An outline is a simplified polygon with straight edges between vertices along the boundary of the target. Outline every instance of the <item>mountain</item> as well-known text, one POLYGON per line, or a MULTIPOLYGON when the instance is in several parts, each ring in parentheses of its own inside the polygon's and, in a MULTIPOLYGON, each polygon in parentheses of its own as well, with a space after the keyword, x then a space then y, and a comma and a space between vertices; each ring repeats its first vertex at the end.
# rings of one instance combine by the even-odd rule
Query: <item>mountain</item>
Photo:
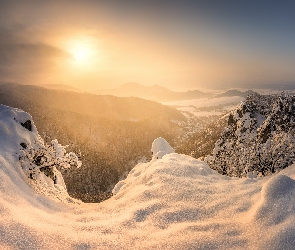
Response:
POLYGON ((51 90, 31 85, 7 84, 2 84, 0 87, 0 95, 2 104, 13 106, 14 102, 30 103, 33 99, 35 104, 70 112, 74 112, 80 114, 110 119, 129 120, 139 120, 148 119, 154 117, 163 117, 161 116, 170 117, 176 120, 176 117, 181 118, 181 116, 178 111, 155 102, 133 97, 127 98, 123 98, 107 95, 97 95, 86 93, 80 93, 65 91, 51 90))
POLYGON ((265 96, 257 94, 250 96, 236 109, 228 115, 228 125, 223 132, 215 144, 212 155, 207 157, 206 160, 210 167, 225 175, 240 177, 253 174, 263 176, 277 172, 291 165, 295 160, 295 139, 294 135, 295 131, 295 97, 282 93, 275 96, 265 96))
POLYGON ((24 110, 34 116, 34 121, 46 143, 51 144, 51 141, 57 138, 62 145, 69 145, 67 150, 76 152, 83 164, 81 168, 62 172, 68 191, 71 196, 87 201, 97 202, 105 199, 110 196, 110 191, 117 182, 128 173, 135 163, 151 157, 150 146, 155 138, 163 136, 173 144, 181 131, 178 123, 184 120, 183 115, 175 109, 167 107, 155 102, 133 97, 129 98, 88 94, 57 90, 51 90, 39 87, 14 84, 1 84, 0 89, 0 103, 24 110))
POLYGON ((221 97, 225 97, 238 96, 245 97, 245 98, 250 95, 256 94, 257 93, 251 90, 249 90, 245 91, 245 92, 233 89, 234 90, 229 90, 214 97, 216 98, 221 97))
MULTIPOLYGON (((0 106, 0 212, 1 216, 0 231, 0 249, 40 249, 44 250, 85 249, 243 249, 293 249, 295 236, 295 165, 286 168, 278 174, 262 178, 231 178, 220 174, 213 170, 204 162, 185 155, 175 154, 164 138, 157 138, 151 145, 156 157, 150 161, 137 164, 129 173, 127 178, 118 182, 113 190, 113 196, 100 204, 88 204, 79 202, 69 197, 62 182, 62 178, 55 169, 47 164, 53 161, 68 162, 63 147, 56 142, 46 146, 38 134, 33 118, 28 114, 18 109, 0 106), (29 159, 31 149, 42 148, 47 161, 40 160, 40 154, 29 159), (56 177, 49 175, 52 169, 56 177)), ((32 150, 32 157, 38 151, 32 150)))
POLYGON ((158 102, 171 101, 175 101, 195 99, 200 98, 211 97, 211 95, 207 93, 202 92, 198 90, 195 90, 183 92, 178 92, 172 91, 168 89, 158 85, 149 86, 139 85, 141 84, 130 82, 132 83, 126 83, 116 88, 107 90, 102 90, 98 91, 98 94, 108 94, 123 97, 129 97, 133 96, 156 101, 158 102))

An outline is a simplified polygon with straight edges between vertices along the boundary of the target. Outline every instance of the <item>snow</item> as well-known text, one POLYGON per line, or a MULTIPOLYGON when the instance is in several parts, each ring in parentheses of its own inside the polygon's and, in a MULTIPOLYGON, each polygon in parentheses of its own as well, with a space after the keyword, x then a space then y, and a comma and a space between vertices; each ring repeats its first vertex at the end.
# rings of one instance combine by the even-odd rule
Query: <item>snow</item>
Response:
MULTIPOLYGON (((56 154, 56 162, 66 167, 70 167, 68 163, 63 161, 65 150, 55 139, 53 142, 53 148, 57 148, 57 151, 46 148, 43 141, 40 137, 30 115, 18 109, 14 109, 0 104, 0 147, 1 171, 2 169, 1 175, 5 172, 3 179, 13 183, 15 187, 25 190, 30 186, 32 188, 37 192, 51 197, 55 199, 71 202, 77 202, 69 196, 66 190, 66 187, 61 174, 54 166, 51 174, 54 174, 56 184, 51 178, 50 178, 40 171, 38 167, 32 163, 35 159, 37 150, 43 155, 44 152, 53 158, 52 154, 56 154), (23 124, 30 120, 31 127, 31 131, 22 125, 23 124), (32 176, 32 178, 28 178, 28 176, 32 176)), ((75 153, 70 153, 65 155, 69 160, 73 161, 77 160, 75 153)), ((48 160, 47 164, 52 164, 48 160)), ((40 163, 42 160, 40 157, 40 163)))
MULTIPOLYGON (((31 133, 12 118, 22 122, 32 117, 21 111, 0 105, 0 249, 295 249, 295 164, 272 176, 261 178, 232 178, 220 175, 205 163, 191 157, 170 152, 159 159, 154 159, 147 163, 139 163, 131 170, 126 179, 117 184, 113 191, 115 195, 110 199, 98 204, 71 203, 58 201, 51 196, 45 196, 35 192, 28 182, 17 156, 20 149, 19 143, 23 142, 30 143, 38 137, 37 131, 34 125, 31 133)), ((165 151, 162 146, 155 151, 165 151)))
POLYGON ((202 98, 190 100, 177 101, 169 102, 162 102, 163 105, 171 106, 176 107, 176 109, 183 112, 184 114, 188 112, 190 114, 191 114, 196 117, 200 117, 217 115, 219 116, 235 108, 241 101, 245 100, 245 98, 244 97, 236 96, 232 96, 230 97, 224 97, 206 98, 202 98), (210 109, 207 111, 203 109, 207 109, 205 108, 210 109))
POLYGON ((152 148, 151 150, 153 154, 153 159, 161 159, 164 155, 172 153, 176 152, 175 151, 164 138, 158 137, 160 138, 155 139, 152 144, 152 148))
POLYGON ((244 100, 245 99, 244 97, 236 96, 232 96, 230 97, 226 97, 206 98, 202 98, 189 100, 179 101, 167 102, 163 102, 162 104, 170 106, 192 106, 200 108, 201 107, 210 107, 215 106, 224 105, 232 103, 238 103, 244 100))

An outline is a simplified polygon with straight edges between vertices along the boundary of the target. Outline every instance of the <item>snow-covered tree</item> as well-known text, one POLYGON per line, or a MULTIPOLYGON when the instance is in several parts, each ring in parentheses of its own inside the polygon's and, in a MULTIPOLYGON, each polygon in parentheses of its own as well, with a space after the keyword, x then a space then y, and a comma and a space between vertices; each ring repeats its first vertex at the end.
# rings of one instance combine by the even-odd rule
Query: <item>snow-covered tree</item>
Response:
POLYGON ((228 120, 228 125, 216 143, 212 155, 204 158, 212 168, 225 175, 241 177, 246 176, 254 172, 264 176, 273 173, 290 165, 295 161, 294 147, 295 143, 295 97, 284 93, 281 93, 275 96, 265 96, 256 94, 247 97, 245 101, 241 103, 239 107, 230 114, 228 120))
POLYGON ((19 158, 22 163, 23 169, 30 179, 37 180, 40 173, 44 173, 48 177, 52 179, 55 185, 58 181, 58 176, 57 171, 63 171, 72 167, 76 167, 79 168, 82 164, 74 152, 66 153, 66 147, 59 144, 57 140, 52 140, 51 145, 45 144, 43 140, 39 137, 37 141, 32 145, 28 145, 24 143, 20 143, 22 148, 20 151, 19 158))

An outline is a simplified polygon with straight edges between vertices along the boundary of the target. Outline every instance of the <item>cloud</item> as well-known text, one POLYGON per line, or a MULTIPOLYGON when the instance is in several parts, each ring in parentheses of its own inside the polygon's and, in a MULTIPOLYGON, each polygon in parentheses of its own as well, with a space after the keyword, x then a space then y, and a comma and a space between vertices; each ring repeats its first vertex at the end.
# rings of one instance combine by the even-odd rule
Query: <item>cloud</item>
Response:
POLYGON ((28 82, 30 78, 34 75, 39 75, 48 73, 49 70, 54 68, 57 60, 61 59, 66 59, 71 58, 71 55, 67 52, 58 48, 46 44, 40 43, 28 43, 23 41, 15 34, 4 29, 0 30, 0 68, 1 80, 12 81, 17 81, 28 82))
POLYGON ((52 82, 71 84, 76 81, 80 72, 80 82, 88 82, 94 85, 118 84, 123 82, 134 81, 149 84, 172 85, 193 88, 209 84, 229 86, 260 82, 265 83, 281 81, 294 82, 295 52, 293 46, 295 39, 293 29, 295 21, 292 5, 276 4, 255 4, 233 1, 214 1, 216 2, 186 0, 182 1, 143 1, 139 0, 113 1, 88 0, 80 1, 51 0, 47 1, 29 0, 17 1, 0 0, 0 80, 5 79, 21 82, 35 81, 39 79, 43 82, 50 74, 52 82), (67 41, 83 38, 90 37, 96 41, 95 45, 100 53, 99 62, 91 73, 86 75, 81 68, 74 68, 70 61, 66 62, 71 56, 65 50, 69 47, 67 41))

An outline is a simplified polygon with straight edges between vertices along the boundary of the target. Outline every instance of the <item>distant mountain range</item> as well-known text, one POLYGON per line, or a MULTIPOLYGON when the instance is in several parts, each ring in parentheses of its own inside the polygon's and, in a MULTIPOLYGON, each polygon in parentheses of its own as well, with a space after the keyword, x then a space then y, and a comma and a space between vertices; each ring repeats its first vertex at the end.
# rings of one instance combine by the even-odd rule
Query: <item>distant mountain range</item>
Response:
POLYGON ((173 91, 159 85, 145 86, 138 83, 130 82, 132 83, 126 83, 116 88, 112 89, 106 89, 97 91, 97 94, 106 94, 118 96, 123 97, 129 97, 133 96, 156 101, 160 102, 169 101, 175 101, 195 99, 202 98, 207 98, 212 97, 212 94, 207 93, 197 90, 191 90, 183 92, 179 92, 173 91))
MULTIPOLYGON (((129 82, 112 89, 101 89, 93 92, 94 94, 103 95, 110 95, 120 97, 136 97, 149 100, 160 102, 190 100, 202 98, 213 98, 237 96, 246 97, 249 95, 256 93, 253 90, 241 91, 234 89, 229 90, 217 95, 213 95, 212 93, 206 93, 199 90, 190 90, 182 92, 173 91, 167 88, 163 87, 159 85, 145 86, 138 83, 133 82, 129 82)), ((61 84, 41 84, 36 86, 38 86, 49 89, 59 90, 72 91, 80 93, 86 93, 81 89, 67 85, 61 84)))

